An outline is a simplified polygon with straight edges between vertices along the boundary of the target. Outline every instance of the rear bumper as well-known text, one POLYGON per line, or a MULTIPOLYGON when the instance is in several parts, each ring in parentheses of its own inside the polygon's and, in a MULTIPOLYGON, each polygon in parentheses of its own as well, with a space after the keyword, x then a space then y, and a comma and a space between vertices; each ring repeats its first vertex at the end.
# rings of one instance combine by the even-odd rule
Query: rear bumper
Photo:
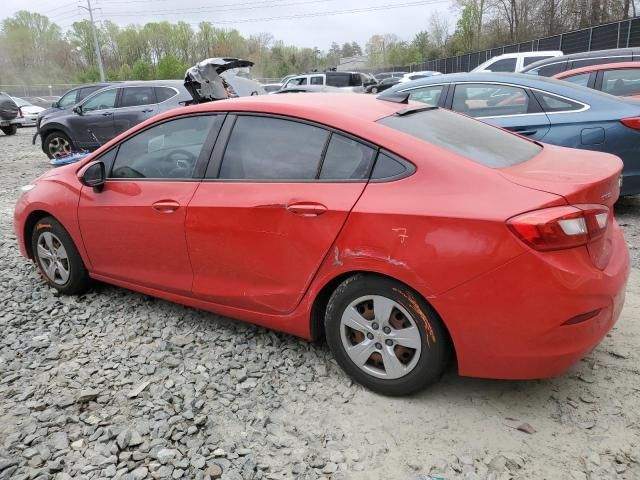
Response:
POLYGON ((629 256, 626 243, 618 226, 613 222, 612 255, 606 268, 602 271, 594 267, 585 248, 546 253, 528 252, 488 274, 463 285, 432 301, 445 321, 454 341, 460 374, 466 376, 508 379, 526 379, 543 378, 561 374, 596 347, 618 319, 623 306, 626 283, 629 273, 629 256), (565 324, 572 319, 577 323, 565 324))

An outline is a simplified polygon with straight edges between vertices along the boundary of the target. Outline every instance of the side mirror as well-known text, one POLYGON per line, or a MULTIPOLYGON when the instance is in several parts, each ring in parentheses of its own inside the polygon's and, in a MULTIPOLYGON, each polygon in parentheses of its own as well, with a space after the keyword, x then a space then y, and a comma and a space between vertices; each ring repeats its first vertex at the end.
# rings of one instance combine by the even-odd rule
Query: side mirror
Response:
POLYGON ((57 108, 58 106, 58 102, 56 101, 57 102, 53 102, 51 105, 52 108, 57 108))
POLYGON ((82 115, 83 111, 82 112, 82 107, 79 105, 78 105, 73 108, 73 112, 74 112, 79 115, 82 115))
POLYGON ((106 179, 105 164, 101 161, 93 161, 82 168, 78 174, 78 178, 83 185, 93 188, 95 192, 99 192, 103 189, 106 179))

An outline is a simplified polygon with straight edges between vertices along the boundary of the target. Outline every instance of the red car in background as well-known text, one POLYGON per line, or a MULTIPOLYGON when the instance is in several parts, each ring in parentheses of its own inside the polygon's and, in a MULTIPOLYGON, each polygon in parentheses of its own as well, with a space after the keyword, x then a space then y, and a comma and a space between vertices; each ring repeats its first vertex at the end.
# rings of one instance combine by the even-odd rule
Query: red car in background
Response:
POLYGON ((552 78, 560 79, 607 93, 616 96, 636 98, 640 98, 640 62, 621 62, 595 65, 569 70, 556 74, 552 78))
POLYGON ((166 112, 123 133, 79 163, 53 169, 26 187, 15 208, 15 229, 22 254, 34 260, 48 284, 65 294, 83 293, 94 279, 311 339, 324 336, 341 367, 359 383, 387 395, 411 394, 438 379, 454 355, 460 375, 509 379, 531 379, 560 374, 596 346, 616 321, 622 308, 630 263, 626 243, 613 215, 622 164, 617 157, 600 153, 543 145, 453 112, 407 101, 401 94, 390 100, 352 94, 302 94, 253 97, 208 103, 166 112))

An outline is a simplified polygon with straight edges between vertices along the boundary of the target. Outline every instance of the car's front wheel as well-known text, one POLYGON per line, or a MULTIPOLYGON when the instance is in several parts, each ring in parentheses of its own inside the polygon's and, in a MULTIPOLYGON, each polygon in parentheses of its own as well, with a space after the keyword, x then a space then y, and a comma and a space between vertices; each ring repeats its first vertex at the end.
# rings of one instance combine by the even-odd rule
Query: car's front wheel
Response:
POLYGON ((49 134, 44 138, 43 145, 43 149, 46 155, 50 158, 56 158, 70 154, 73 150, 73 144, 69 137, 63 133, 58 131, 56 131, 49 134))
POLYGON ((17 132, 18 126, 15 124, 14 124, 4 127, 0 127, 0 128, 4 134, 9 136, 11 135, 15 135, 17 132))
POLYGON ((375 94, 378 93, 378 88, 374 86, 374 87, 371 88, 371 93, 375 94))
POLYGON ((388 278, 369 274, 356 274, 339 285, 329 300, 325 316, 325 331, 328 344, 338 363, 353 379, 372 390, 385 395, 407 395, 418 391, 439 379, 448 363, 451 352, 449 336, 441 320, 435 311, 420 295, 405 285, 388 278))
POLYGON ((61 292, 70 295, 83 293, 90 287, 90 278, 80 255, 74 243, 69 234, 59 222, 54 217, 44 217, 37 222, 32 233, 32 250, 38 269, 49 285, 61 292))

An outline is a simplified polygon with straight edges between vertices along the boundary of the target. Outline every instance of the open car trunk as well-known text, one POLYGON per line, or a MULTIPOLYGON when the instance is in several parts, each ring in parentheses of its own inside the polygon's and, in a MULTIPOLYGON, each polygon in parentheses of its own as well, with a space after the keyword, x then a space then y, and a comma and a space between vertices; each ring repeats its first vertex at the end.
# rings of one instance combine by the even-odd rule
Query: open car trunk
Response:
MULTIPOLYGON (((232 69, 248 67, 253 66, 253 62, 235 58, 210 58, 200 62, 187 70, 185 76, 185 86, 193 98, 194 103, 202 103, 229 98, 234 92, 234 87, 230 85, 221 75, 222 73, 232 69)), ((251 80, 243 79, 249 82, 251 80)))

